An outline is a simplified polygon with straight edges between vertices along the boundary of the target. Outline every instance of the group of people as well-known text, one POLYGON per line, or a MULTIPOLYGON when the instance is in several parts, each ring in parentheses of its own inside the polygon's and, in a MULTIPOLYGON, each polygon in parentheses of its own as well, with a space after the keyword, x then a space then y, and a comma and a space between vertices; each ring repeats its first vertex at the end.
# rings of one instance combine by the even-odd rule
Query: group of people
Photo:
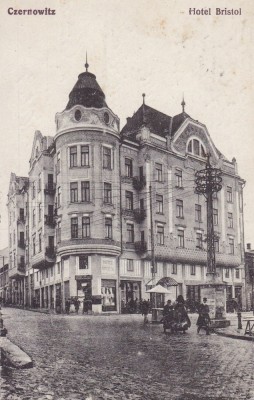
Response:
MULTIPOLYGON (((81 302, 80 301, 78 298, 69 298, 71 299, 67 299, 65 303, 65 311, 67 315, 68 313, 69 315, 71 306, 73 303, 75 310, 76 314, 80 313, 79 312, 81 302)), ((87 315, 92 308, 92 301, 89 299, 84 299, 83 302, 83 313, 87 313, 87 315)))
POLYGON ((162 321, 164 328, 165 333, 167 329, 171 329, 171 332, 183 331, 185 333, 186 330, 191 326, 191 322, 188 315, 185 305, 185 303, 184 299, 182 295, 179 295, 173 305, 171 300, 168 300, 163 310, 163 317, 161 323, 162 321))
MULTIPOLYGON (((185 301, 182 295, 179 295, 174 303, 169 299, 163 309, 163 317, 161 321, 164 326, 164 330, 168 328, 173 332, 180 330, 184 332, 191 326, 191 322, 189 318, 185 304, 185 301)), ((197 309, 199 316, 196 324, 197 326, 197 333, 199 333, 201 329, 205 330, 207 335, 209 335, 210 329, 209 330, 210 324, 209 307, 207 303, 207 298, 203 298, 202 303, 198 305, 197 309)), ((144 324, 148 323, 148 314, 151 309, 151 304, 150 300, 142 300, 141 305, 141 312, 144 317, 144 324)))

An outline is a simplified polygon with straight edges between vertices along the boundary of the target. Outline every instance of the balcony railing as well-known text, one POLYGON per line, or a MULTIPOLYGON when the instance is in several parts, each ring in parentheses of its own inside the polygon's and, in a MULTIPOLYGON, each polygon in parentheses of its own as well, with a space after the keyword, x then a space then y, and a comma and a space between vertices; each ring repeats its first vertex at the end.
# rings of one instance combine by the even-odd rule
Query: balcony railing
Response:
POLYGON ((54 195, 54 194, 56 190, 56 184, 54 183, 49 183, 45 184, 45 186, 44 190, 45 194, 54 195))
POLYGON ((136 222, 141 223, 146 217, 146 211, 145 209, 137 208, 138 209, 134 209, 134 215, 136 222))
POLYGON ((140 176, 142 177, 135 176, 137 177, 133 177, 133 185, 134 189, 138 190, 139 191, 143 189, 146 185, 146 180, 145 176, 140 176))
POLYGON ((45 224, 53 228, 55 227, 55 222, 54 215, 45 215, 45 224))
POLYGON ((18 241, 18 247, 22 248, 20 249, 25 249, 25 242, 23 241, 18 241))
POLYGON ((46 246, 45 254, 48 258, 55 259, 56 255, 56 247, 54 247, 48 246, 47 248, 46 246))
POLYGON ((147 251, 147 243, 144 241, 139 241, 134 243, 135 251, 140 254, 141 254, 147 251))
POLYGON ((19 217, 17 221, 19 224, 24 224, 25 222, 25 217, 19 217))
POLYGON ((25 272, 25 263, 21 262, 23 263, 18 263, 18 267, 17 268, 19 272, 25 272))

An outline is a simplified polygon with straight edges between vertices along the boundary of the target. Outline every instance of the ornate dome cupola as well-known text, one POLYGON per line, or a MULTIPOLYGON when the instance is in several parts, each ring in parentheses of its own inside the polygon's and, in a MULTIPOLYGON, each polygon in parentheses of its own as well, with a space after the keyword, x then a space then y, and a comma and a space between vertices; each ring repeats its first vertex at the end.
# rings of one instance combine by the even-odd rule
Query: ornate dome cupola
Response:
POLYGON ((57 113, 55 118, 57 135, 58 136, 64 133, 79 130, 95 130, 103 132, 107 132, 119 136, 119 119, 108 106, 105 100, 105 96, 101 88, 97 82, 96 76, 88 71, 89 66, 86 57, 85 71, 78 76, 78 80, 69 95, 69 101, 64 111, 60 113, 57 113))
POLYGON ((85 63, 86 72, 81 73, 78 77, 78 81, 77 82, 70 93, 69 97, 69 101, 66 107, 66 111, 70 109, 76 105, 82 105, 85 107, 89 107, 98 108, 107 107, 105 100, 105 96, 102 90, 96 80, 96 76, 88 71, 89 65, 86 58, 86 65, 85 63))

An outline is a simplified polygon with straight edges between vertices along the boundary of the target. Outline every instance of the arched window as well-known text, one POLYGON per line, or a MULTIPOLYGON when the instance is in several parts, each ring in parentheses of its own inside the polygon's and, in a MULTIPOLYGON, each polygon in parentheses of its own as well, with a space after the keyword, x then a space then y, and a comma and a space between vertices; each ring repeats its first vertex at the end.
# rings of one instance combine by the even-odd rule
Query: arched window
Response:
POLYGON ((187 145, 187 152, 194 155, 204 158, 206 157, 206 153, 204 145, 201 142, 201 141, 195 138, 192 139, 191 138, 187 145))

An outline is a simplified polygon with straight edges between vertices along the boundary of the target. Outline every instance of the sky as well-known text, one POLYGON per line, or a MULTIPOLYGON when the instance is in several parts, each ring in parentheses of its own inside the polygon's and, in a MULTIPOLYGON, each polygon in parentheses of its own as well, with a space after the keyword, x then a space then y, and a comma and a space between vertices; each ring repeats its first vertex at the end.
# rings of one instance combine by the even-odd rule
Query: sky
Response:
POLYGON ((8 245, 8 232, 6 203, 11 171, 20 176, 27 176, 34 134, 35 130, 40 130, 43 135, 55 136, 55 113, 63 111, 68 101, 68 96, 77 80, 78 74, 84 71, 85 57, 87 51, 90 72, 94 73, 106 96, 107 105, 120 117, 122 128, 127 117, 139 108, 142 102, 142 93, 146 93, 146 104, 172 116, 180 113, 183 92, 186 104, 186 112, 193 118, 205 124, 217 148, 230 160, 235 157, 238 164, 239 175, 247 181, 244 191, 245 243, 254 243, 254 224, 252 216, 254 195, 253 152, 254 145, 253 78, 253 58, 254 4, 252 0, 223 0, 223 6, 229 9, 241 10, 241 15, 215 15, 216 11, 222 4, 220 0, 201 1, 203 0, 35 0, 13 1, 1 0, 0 5, 1 86, 0 95, 1 140, 0 153, 0 249, 8 245), (55 11, 55 15, 8 15, 8 7, 15 9, 43 9, 47 7, 55 11), (189 7, 200 9, 205 5, 211 9, 211 15, 189 15, 189 7))

